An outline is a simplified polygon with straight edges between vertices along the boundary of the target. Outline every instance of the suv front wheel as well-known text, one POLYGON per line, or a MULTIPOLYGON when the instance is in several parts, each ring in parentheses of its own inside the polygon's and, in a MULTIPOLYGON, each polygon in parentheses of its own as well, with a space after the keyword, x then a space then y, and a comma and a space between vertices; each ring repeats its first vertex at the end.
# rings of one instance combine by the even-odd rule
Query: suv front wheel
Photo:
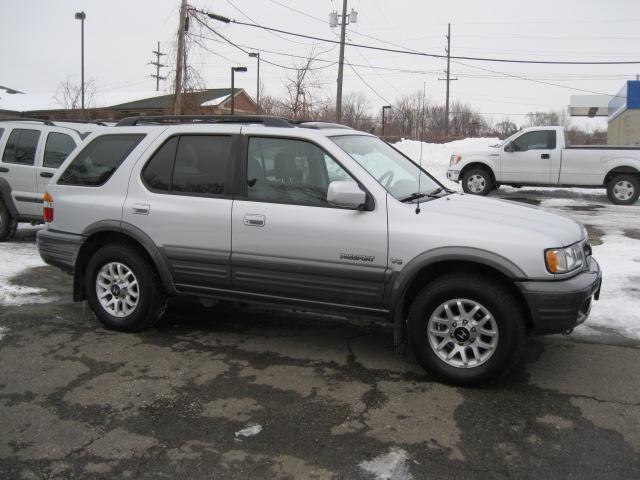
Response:
POLYGON ((521 310, 513 296, 503 285, 486 276, 464 274, 450 274, 438 278, 428 284, 416 297, 410 309, 407 328, 410 344, 418 362, 430 375, 443 382, 463 386, 477 385, 493 381, 504 375, 517 363, 524 349, 525 327, 521 310))
POLYGON ((162 284, 154 267, 142 252, 126 244, 112 244, 101 248, 93 254, 86 268, 84 286, 87 300, 92 310, 103 324, 111 329, 128 332, 140 331, 155 325, 166 309, 166 297, 162 284))

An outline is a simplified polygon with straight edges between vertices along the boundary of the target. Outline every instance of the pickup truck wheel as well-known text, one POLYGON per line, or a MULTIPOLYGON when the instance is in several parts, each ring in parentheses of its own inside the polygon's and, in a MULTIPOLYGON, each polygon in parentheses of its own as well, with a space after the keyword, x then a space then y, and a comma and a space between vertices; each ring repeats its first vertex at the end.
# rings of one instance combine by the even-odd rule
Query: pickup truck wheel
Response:
POLYGON ((463 386, 479 385, 494 381, 505 375, 519 360, 524 350, 525 326, 522 312, 515 298, 504 286, 488 277, 480 275, 450 274, 432 281, 418 294, 410 308, 407 328, 409 341, 417 361, 430 375, 443 382, 463 386))
POLYGON ((17 228, 17 222, 11 217, 9 212, 4 203, 0 199, 0 241, 6 241, 11 239, 15 235, 17 228))
POLYGON ((103 247, 93 254, 88 263, 85 274, 85 291, 88 303, 100 321, 107 327, 114 330, 129 332, 140 331, 151 327, 157 323, 166 309, 166 297, 163 286, 153 265, 136 249, 124 244, 112 244, 103 247))
POLYGON ((465 193, 485 196, 493 189, 493 181, 490 173, 485 168, 472 168, 464 173, 462 180, 462 187, 465 193))
POLYGON ((636 202, 640 196, 640 183, 638 175, 628 174, 619 174, 610 179, 607 185, 607 196, 612 203, 622 205, 630 205, 636 202))

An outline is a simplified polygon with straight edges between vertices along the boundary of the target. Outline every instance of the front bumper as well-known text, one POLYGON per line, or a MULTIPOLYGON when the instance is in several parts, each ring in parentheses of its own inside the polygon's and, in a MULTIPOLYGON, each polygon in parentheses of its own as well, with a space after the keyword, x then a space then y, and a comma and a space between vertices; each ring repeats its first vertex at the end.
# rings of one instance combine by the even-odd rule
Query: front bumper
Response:
POLYGON ((573 277, 565 280, 543 281, 525 281, 516 283, 526 300, 534 327, 535 332, 541 334, 549 334, 569 331, 586 320, 589 314, 593 300, 598 300, 602 279, 602 273, 595 259, 588 257, 589 269, 584 271, 573 277))
POLYGON ((448 170, 446 176, 447 174, 447 179, 451 181, 457 182, 459 181, 459 177, 460 171, 458 170, 448 170))
POLYGON ((37 237, 37 244, 40 255, 45 263, 58 267, 72 274, 74 268, 78 253, 85 238, 81 235, 71 234, 54 231, 47 229, 43 229, 38 232, 37 237))

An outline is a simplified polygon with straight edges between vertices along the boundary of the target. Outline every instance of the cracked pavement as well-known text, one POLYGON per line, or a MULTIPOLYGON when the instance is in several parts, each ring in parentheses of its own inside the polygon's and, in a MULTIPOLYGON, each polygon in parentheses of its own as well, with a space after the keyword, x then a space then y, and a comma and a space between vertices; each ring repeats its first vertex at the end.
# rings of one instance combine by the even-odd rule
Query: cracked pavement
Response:
POLYGON ((0 307, 0 461, 0 478, 193 478, 354 479, 380 478, 359 465, 378 465, 384 456, 403 462, 388 478, 640 478, 640 343, 611 334, 596 336, 531 338, 524 363, 501 383, 482 389, 460 389, 433 382, 411 359, 393 353, 391 326, 368 321, 231 304, 181 300, 172 303, 161 326, 136 335, 105 331, 84 305, 71 302, 71 278, 52 267, 36 267, 13 279, 19 285, 45 289, 55 299, 42 304, 0 307), (241 430, 260 425, 245 436, 235 434, 241 430))

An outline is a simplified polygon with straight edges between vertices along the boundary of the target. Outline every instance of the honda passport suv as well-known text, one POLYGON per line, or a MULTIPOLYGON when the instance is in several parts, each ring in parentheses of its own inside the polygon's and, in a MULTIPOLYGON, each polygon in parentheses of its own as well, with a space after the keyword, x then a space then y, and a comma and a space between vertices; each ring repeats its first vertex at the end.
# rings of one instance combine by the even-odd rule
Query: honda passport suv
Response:
POLYGON ((73 274, 73 300, 85 300, 105 327, 130 333, 154 326, 163 315, 168 297, 186 295, 271 304, 309 310, 382 318, 392 322, 396 347, 408 343, 421 366, 436 379, 459 385, 481 384, 498 378, 518 362, 528 333, 568 332, 588 317, 593 299, 598 299, 602 275, 592 254, 584 227, 571 220, 528 206, 451 192, 403 154, 373 135, 330 124, 297 124, 275 117, 140 117, 126 119, 102 134, 97 135, 70 156, 54 176, 45 196, 46 227, 37 234, 42 259, 73 274))

